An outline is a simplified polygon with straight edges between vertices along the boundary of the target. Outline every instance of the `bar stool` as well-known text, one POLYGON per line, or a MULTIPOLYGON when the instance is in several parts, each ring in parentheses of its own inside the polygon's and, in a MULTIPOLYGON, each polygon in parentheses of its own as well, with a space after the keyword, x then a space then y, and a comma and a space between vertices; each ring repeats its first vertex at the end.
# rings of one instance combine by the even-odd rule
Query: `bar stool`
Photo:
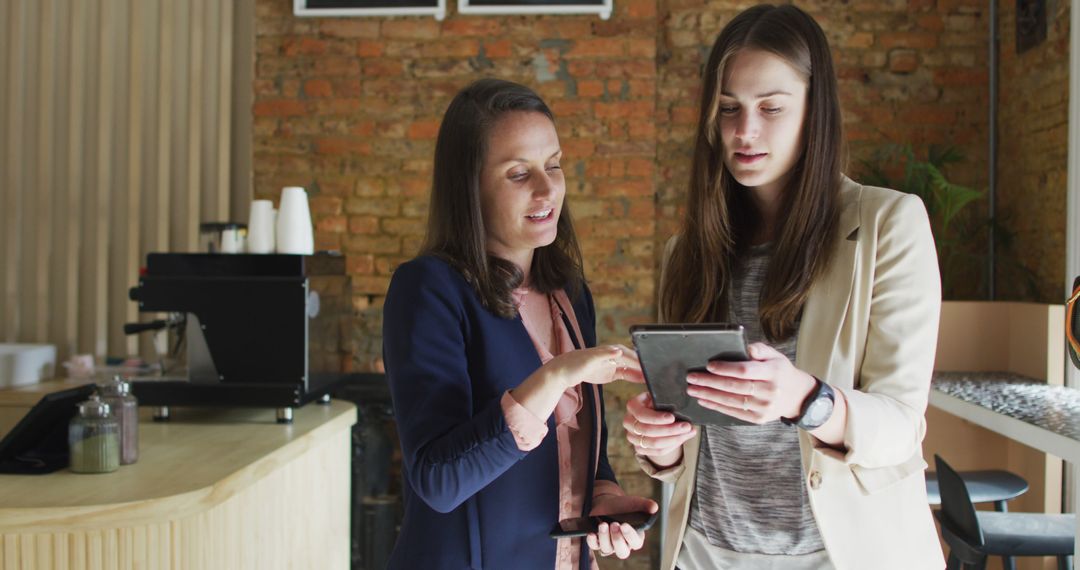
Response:
MULTIPOLYGON (((1006 502, 1025 493, 1029 488, 1028 482, 1020 476, 1006 470, 979 470, 959 472, 973 503, 993 502, 996 512, 1008 512, 1006 502)), ((941 505, 941 500, 937 476, 934 471, 928 471, 925 475, 929 505, 941 505)), ((1016 570, 1015 563, 1011 556, 1002 556, 1004 570, 1016 570)))
POLYGON ((960 570, 968 566, 980 570, 985 568, 987 556, 1057 556, 1059 569, 1067 569, 1074 550, 1076 523, 1075 515, 1067 514, 1061 515, 976 511, 964 480, 940 456, 934 455, 940 489, 941 509, 935 513, 941 524, 943 538, 950 546, 947 570, 960 570))
MULTIPOLYGON (((1029 490, 1029 484, 1025 479, 1011 472, 1002 470, 959 471, 973 503, 980 503, 993 502, 996 512, 1008 512, 1006 502, 1023 494, 1029 490)), ((940 505, 941 501, 938 482, 936 473, 929 470, 926 474, 926 482, 929 505, 940 505)))

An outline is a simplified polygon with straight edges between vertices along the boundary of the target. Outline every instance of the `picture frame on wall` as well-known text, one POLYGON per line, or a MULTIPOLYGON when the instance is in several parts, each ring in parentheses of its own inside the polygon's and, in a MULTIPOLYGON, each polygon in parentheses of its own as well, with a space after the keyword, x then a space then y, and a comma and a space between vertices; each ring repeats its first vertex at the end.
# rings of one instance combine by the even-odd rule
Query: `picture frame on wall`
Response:
POLYGON ((475 14, 479 15, 492 14, 595 14, 606 20, 610 18, 613 8, 613 0, 458 0, 458 11, 463 14, 475 14))
POLYGON ((446 14, 446 0, 293 0, 294 6, 294 15, 304 17, 353 17, 384 16, 431 16, 440 21, 444 19, 446 14))

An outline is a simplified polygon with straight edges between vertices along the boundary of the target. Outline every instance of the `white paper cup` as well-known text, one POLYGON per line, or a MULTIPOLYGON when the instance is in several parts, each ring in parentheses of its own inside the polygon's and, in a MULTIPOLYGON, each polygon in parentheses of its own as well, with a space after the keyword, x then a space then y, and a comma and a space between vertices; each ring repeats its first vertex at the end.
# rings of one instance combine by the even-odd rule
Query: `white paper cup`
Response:
POLYGON ((306 191, 301 187, 285 187, 282 191, 277 220, 276 233, 277 253, 310 255, 314 253, 314 241, 313 230, 306 191))
POLYGON ((251 206, 249 218, 247 241, 247 252, 252 253, 273 253, 275 246, 275 225, 273 203, 269 200, 254 200, 251 206))

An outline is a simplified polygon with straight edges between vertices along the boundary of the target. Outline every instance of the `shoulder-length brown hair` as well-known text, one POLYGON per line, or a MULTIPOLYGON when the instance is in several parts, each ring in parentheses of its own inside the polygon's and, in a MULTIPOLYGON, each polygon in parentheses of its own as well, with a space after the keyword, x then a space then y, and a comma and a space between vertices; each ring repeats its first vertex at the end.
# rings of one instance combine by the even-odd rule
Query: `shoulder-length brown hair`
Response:
MULTIPOLYGON (((512 318, 517 313, 510 293, 523 282, 523 271, 510 261, 490 255, 486 246, 486 232, 481 211, 480 188, 481 173, 489 147, 498 142, 489 140, 490 131, 500 117, 510 112, 539 112, 555 122, 552 112, 539 96, 528 87, 504 80, 482 79, 466 87, 453 98, 443 118, 437 138, 427 232, 421 253, 438 256, 454 266, 476 290, 484 306, 503 317, 512 318)), ((535 251, 530 270, 532 288, 545 294, 565 288, 572 297, 579 292, 583 281, 581 254, 567 203, 564 198, 554 242, 535 251)))
POLYGON ((765 337, 774 342, 796 333, 796 324, 812 283, 827 267, 839 213, 839 194, 843 148, 840 111, 835 74, 827 41, 821 27, 807 14, 795 6, 758 5, 737 15, 722 31, 713 46, 704 74, 704 84, 684 222, 680 236, 669 258, 661 285, 660 309, 671 322, 716 322, 728 319, 728 293, 733 271, 760 221, 746 188, 738 183, 724 165, 718 112, 724 67, 739 50, 760 49, 780 56, 808 80, 806 113, 803 126, 803 148, 783 196, 772 255, 760 299, 760 318, 765 337))

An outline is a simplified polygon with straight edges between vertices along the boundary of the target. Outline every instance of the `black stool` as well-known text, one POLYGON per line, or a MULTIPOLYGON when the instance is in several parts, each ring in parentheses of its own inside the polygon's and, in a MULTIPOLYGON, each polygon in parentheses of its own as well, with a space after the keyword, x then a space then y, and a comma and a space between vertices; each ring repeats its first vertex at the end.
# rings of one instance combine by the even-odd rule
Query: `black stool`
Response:
MULTIPOLYGON (((981 470, 977 471, 964 471, 958 472, 965 485, 973 503, 993 502, 996 512, 1008 512, 1006 502, 1027 492, 1029 488, 1028 482, 1020 476, 1008 471, 1000 470, 981 470)), ((930 505, 940 505, 941 501, 938 482, 936 473, 929 470, 926 474, 927 495, 930 505)))
MULTIPOLYGON (((972 503, 993 502, 996 512, 1008 512, 1006 502, 1026 492, 1029 488, 1028 482, 1018 475, 1004 470, 959 471, 959 473, 969 493, 972 503)), ((940 505, 941 501, 937 476, 935 472, 930 471, 926 473, 926 482, 929 505, 940 505)), ((1016 570, 1015 561, 1009 556, 1002 556, 1004 570, 1016 570)))
POLYGON ((939 483, 942 509, 935 514, 941 524, 943 537, 950 548, 947 570, 960 570, 969 566, 978 570, 985 568, 987 556, 1057 556, 1060 570, 1070 569, 1070 558, 1074 551, 1076 524, 1075 515, 1068 514, 1062 515, 975 511, 971 496, 960 475, 939 456, 934 455, 939 483))

